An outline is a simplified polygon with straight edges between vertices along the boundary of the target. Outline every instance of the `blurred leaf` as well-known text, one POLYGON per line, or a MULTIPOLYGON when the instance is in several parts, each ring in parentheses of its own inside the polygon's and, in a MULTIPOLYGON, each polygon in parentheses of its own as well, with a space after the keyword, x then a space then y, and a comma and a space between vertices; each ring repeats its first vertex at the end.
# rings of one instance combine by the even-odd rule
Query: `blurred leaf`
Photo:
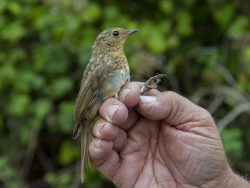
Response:
POLYGON ((164 13, 169 14, 173 12, 173 3, 169 0, 161 0, 159 4, 159 7, 164 13))
POLYGON ((12 182, 8 182, 6 186, 6 188, 19 188, 20 184, 19 186, 18 183, 14 181, 10 181, 12 182))
MULTIPOLYGON (((105 19, 106 19, 108 23, 116 23, 116 19, 117 20, 119 15, 120 15, 119 9, 118 9, 114 6, 110 5, 112 6, 108 6, 105 10, 105 19)), ((110 28, 110 25, 109 26, 110 28)))
POLYGON ((54 173, 48 172, 50 173, 46 173, 44 178, 48 184, 49 183, 51 185, 56 185, 57 177, 54 173))
POLYGON ((8 111, 10 115, 19 117, 25 114, 26 114, 27 110, 29 109, 30 99, 28 95, 22 94, 14 94, 16 95, 12 95, 11 98, 9 105, 10 106, 7 106, 8 111))
POLYGON ((226 151, 231 159, 237 160, 238 159, 242 156, 243 152, 242 134, 241 130, 238 128, 230 128, 232 129, 227 129, 223 130, 222 134, 222 138, 224 145, 226 151))
POLYGON ((97 170, 94 166, 90 166, 89 170, 87 171, 86 182, 85 180, 84 185, 86 185, 86 187, 91 188, 95 188, 112 187, 116 187, 114 186, 110 186, 113 184, 109 185, 111 184, 105 185, 104 183, 108 182, 107 181, 102 173, 97 170))
MULTIPOLYGON (((166 40, 164 36, 164 30, 161 30, 155 26, 151 23, 149 22, 147 22, 141 26, 141 30, 140 31, 141 35, 144 39, 145 43, 149 49, 153 51, 155 53, 161 53, 165 50, 167 45, 166 40), (145 40, 146 39, 148 40, 145 40)), ((164 25, 163 23, 162 27, 164 25)))
POLYGON ((250 78, 250 45, 246 46, 247 47, 243 50, 242 54, 243 52, 242 56, 242 59, 244 63, 244 65, 246 72, 250 78))
POLYGON ((59 107, 58 122, 59 126, 61 131, 65 133, 72 133, 73 124, 74 120, 73 122, 74 109, 75 105, 73 102, 62 102, 59 107))
POLYGON ((7 6, 7 1, 5 0, 1 0, 0 3, 0 14, 7 6))
POLYGON ((64 173, 60 175, 59 178, 60 184, 59 182, 59 187, 63 186, 68 187, 71 180, 71 177, 69 173, 64 173))
POLYGON ((12 14, 16 15, 20 13, 21 11, 21 7, 19 3, 18 2, 10 1, 8 4, 8 8, 12 14))
POLYGON ((31 17, 29 18, 33 19, 32 25, 33 23, 35 28, 38 30, 46 29, 56 23, 56 21, 58 18, 58 12, 54 9, 50 9, 50 10, 45 7, 41 6, 42 7, 35 7, 35 8, 31 10, 30 15, 31 13, 31 17))
POLYGON ((69 182, 70 184, 71 177, 69 173, 65 172, 66 173, 59 174, 51 173, 47 173, 44 178, 46 181, 47 182, 54 187, 66 188, 69 187, 69 182))
POLYGON ((186 6, 193 6, 196 1, 197 0, 187 0, 183 2, 186 6))
POLYGON ((53 43, 50 43, 50 44, 37 47, 34 52, 33 54, 34 62, 34 69, 40 72, 46 72, 52 74, 56 74, 65 72, 69 66, 68 59, 67 57, 63 51, 62 47, 57 44, 53 43))
POLYGON ((180 43, 179 38, 177 35, 172 35, 168 37, 165 42, 166 46, 167 49, 171 49, 176 48, 179 44, 180 43))
POLYGON ((9 24, 5 26, 5 29, 0 31, 0 37, 3 39, 13 42, 15 42, 24 36, 26 32, 26 30, 23 26, 21 22, 17 21, 10 23, 9 24))
POLYGON ((1 130, 3 130, 5 125, 4 124, 3 116, 1 114, 0 117, 0 135, 3 131, 1 130))
POLYGON ((0 67, 0 88, 9 83, 11 83, 15 80, 16 76, 16 74, 17 74, 15 69, 14 68, 11 64, 6 63, 5 65, 4 63, 4 65, 0 67))
POLYGON ((191 35, 193 31, 192 24, 192 18, 189 12, 187 11, 182 11, 178 12, 176 16, 177 24, 176 29, 178 33, 182 36, 189 36, 191 35))
POLYGON ((62 96, 69 92, 72 89, 73 85, 72 81, 70 79, 62 77, 63 78, 58 78, 53 81, 51 85, 51 86, 46 88, 46 93, 52 97, 53 97, 57 98, 62 96))
POLYGON ((96 21, 100 18, 101 14, 101 8, 99 7, 100 6, 94 3, 89 4, 87 7, 86 7, 84 11, 82 11, 82 17, 85 22, 91 23, 96 21))
POLYGON ((227 33, 230 38, 238 38, 242 37, 248 32, 247 27, 249 24, 248 19, 246 17, 242 16, 238 16, 230 25, 229 29, 228 29, 227 33))
POLYGON ((9 179, 11 179, 15 177, 16 175, 16 170, 9 164, 9 160, 3 156, 1 156, 0 159, 0 180, 9 179))
POLYGON ((15 84, 16 91, 17 90, 23 92, 27 92, 31 89, 33 80, 37 77, 31 72, 29 71, 25 71, 21 72, 20 70, 19 74, 16 75, 16 80, 14 84, 15 84))
POLYGON ((72 142, 64 141, 66 142, 63 142, 60 148, 59 155, 59 160, 60 164, 64 166, 70 164, 77 159, 80 155, 80 148, 75 146, 75 145, 72 144, 72 142))
POLYGON ((40 120, 42 120, 50 111, 52 107, 51 102, 50 100, 46 99, 39 99, 37 100, 36 100, 33 107, 34 109, 34 113, 36 117, 40 120))
POLYGON ((233 4, 229 3, 226 3, 220 6, 214 7, 213 8, 213 15, 215 19, 219 25, 220 26, 224 29, 229 23, 234 15, 235 13, 235 8, 233 4))
POLYGON ((243 61, 248 62, 250 62, 250 45, 246 46, 246 48, 244 50, 242 55, 244 56, 242 56, 243 60, 243 61))

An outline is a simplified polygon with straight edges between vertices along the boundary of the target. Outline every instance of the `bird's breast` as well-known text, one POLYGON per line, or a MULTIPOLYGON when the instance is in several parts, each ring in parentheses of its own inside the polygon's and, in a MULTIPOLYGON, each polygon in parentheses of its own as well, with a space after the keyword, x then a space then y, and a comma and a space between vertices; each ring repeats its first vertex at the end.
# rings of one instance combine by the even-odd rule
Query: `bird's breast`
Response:
POLYGON ((114 51, 116 52, 112 52, 111 55, 114 60, 114 63, 111 65, 112 69, 126 69, 128 66, 128 62, 126 57, 123 51, 114 51))
POLYGON ((116 70, 110 71, 104 81, 102 91, 104 96, 110 97, 115 95, 116 93, 120 91, 121 87, 128 81, 129 81, 129 74, 128 70, 124 69, 118 69, 116 70))

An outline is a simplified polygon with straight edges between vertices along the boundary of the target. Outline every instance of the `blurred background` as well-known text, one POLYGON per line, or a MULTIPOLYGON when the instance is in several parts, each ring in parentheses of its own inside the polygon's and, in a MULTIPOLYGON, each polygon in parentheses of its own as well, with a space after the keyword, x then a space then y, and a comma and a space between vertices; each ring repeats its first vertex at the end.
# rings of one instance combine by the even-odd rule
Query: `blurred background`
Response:
POLYGON ((76 187, 97 188, 112 187, 114 186, 92 167, 89 171, 83 187, 80 182, 80 171, 79 167, 80 153, 79 141, 72 140, 74 105, 79 88, 83 70, 91 56, 91 47, 97 35, 104 29, 116 26, 128 28, 136 28, 140 31, 127 40, 125 47, 125 52, 129 61, 133 80, 145 80, 157 73, 164 73, 168 76, 161 84, 161 90, 172 90, 181 94, 210 111, 216 121, 222 136, 227 155, 234 170, 246 177, 250 172, 250 44, 250 0, 206 0, 202 1, 194 0, 140 0, 136 1, 128 0, 121 1, 105 0, 0 0, 0 187, 13 188, 61 188, 76 187))

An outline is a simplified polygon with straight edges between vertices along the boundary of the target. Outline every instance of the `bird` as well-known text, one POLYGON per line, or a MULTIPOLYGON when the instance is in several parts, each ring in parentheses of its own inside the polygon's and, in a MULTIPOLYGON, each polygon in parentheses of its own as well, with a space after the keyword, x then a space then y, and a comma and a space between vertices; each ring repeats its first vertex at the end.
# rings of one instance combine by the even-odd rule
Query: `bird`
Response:
POLYGON ((92 55, 83 73, 80 89, 76 100, 75 115, 75 126, 73 132, 73 139, 81 138, 81 180, 84 182, 86 171, 90 164, 90 159, 88 151, 89 145, 92 139, 92 135, 91 132, 92 126, 99 116, 98 110, 103 102, 105 100, 110 97, 118 97, 118 93, 124 84, 130 81, 130 72, 128 62, 123 50, 126 39, 131 35, 137 32, 137 29, 132 29, 128 30, 124 28, 110 28, 101 32, 97 37, 92 48, 92 55))

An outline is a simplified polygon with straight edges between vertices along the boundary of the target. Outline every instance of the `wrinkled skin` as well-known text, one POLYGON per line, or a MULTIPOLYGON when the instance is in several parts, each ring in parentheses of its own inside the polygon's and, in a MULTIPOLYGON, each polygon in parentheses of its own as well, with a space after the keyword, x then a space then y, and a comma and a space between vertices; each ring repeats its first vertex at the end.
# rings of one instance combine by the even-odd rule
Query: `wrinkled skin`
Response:
POLYGON ((146 93, 146 97, 140 97, 140 91, 141 83, 133 82, 125 85, 119 95, 119 100, 112 98, 106 100, 102 105, 99 111, 102 118, 97 121, 93 127, 92 132, 95 138, 91 143, 89 149, 90 156, 93 164, 111 180, 117 187, 128 188, 132 187, 145 188, 164 187, 168 188, 187 187, 224 187, 227 178, 231 178, 233 174, 228 164, 220 137, 213 119, 209 113, 204 109, 194 104, 185 98, 173 92, 160 92, 154 89, 146 93))

